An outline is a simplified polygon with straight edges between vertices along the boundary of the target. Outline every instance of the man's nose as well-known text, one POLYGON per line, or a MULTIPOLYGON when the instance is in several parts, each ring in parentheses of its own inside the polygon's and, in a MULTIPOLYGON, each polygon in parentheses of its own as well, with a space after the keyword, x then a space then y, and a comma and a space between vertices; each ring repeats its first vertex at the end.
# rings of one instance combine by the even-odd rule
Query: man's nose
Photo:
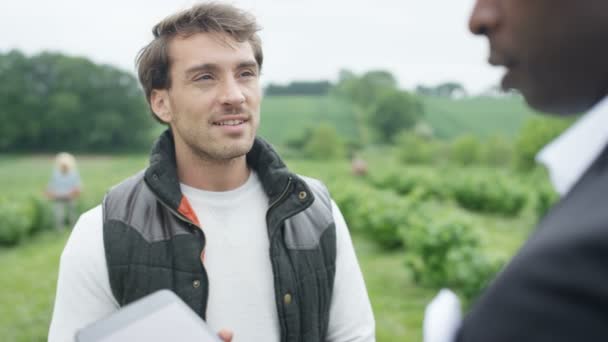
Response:
POLYGON ((469 28, 472 33, 478 35, 488 35, 499 25, 499 17, 498 0, 477 0, 471 14, 469 21, 469 28))
POLYGON ((220 102, 225 105, 239 105, 245 102, 245 95, 240 85, 236 79, 232 78, 228 78, 224 83, 221 92, 220 102))

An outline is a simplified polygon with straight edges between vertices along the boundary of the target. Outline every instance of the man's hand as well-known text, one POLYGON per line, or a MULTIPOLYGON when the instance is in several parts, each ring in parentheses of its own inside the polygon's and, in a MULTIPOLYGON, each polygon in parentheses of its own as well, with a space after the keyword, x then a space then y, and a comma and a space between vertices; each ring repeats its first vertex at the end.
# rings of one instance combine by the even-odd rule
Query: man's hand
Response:
POLYGON ((80 189, 78 188, 76 188, 69 193, 67 197, 72 200, 78 198, 80 195, 80 189))
POLYGON ((218 335, 222 340, 224 342, 231 342, 233 337, 233 335, 232 331, 226 329, 222 329, 218 334, 218 335))

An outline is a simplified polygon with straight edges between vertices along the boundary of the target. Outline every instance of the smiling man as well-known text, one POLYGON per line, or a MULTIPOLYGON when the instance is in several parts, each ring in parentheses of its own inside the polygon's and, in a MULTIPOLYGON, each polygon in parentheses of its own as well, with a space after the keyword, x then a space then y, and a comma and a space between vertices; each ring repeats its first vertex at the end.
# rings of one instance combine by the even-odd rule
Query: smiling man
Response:
MULTIPOLYGON (((261 91, 259 81, 263 55, 256 22, 249 14, 228 5, 209 3, 195 6, 165 19, 153 28, 154 38, 141 52, 138 58, 139 77, 154 117, 170 127, 159 137, 152 150, 149 167, 111 189, 101 205, 82 215, 62 253, 55 306, 49 336, 50 341, 72 340, 76 330, 158 289, 171 289, 216 331, 225 328, 234 333, 235 341, 374 341, 374 320, 363 280, 344 219, 322 182, 291 173, 270 145, 256 135, 260 120, 261 91)), ((230 341, 230 331, 221 336, 230 341)))
POLYGON ((587 111, 570 129, 540 152, 537 159, 548 167, 552 181, 562 197, 558 204, 542 219, 536 231, 473 307, 457 334, 457 340, 463 342, 484 341, 606 341, 608 337, 608 226, 608 212, 606 208, 608 189, 608 45, 608 2, 603 0, 477 0, 470 21, 470 28, 473 33, 486 36, 490 44, 490 63, 505 66, 506 72, 502 84, 505 89, 518 89, 532 108, 556 114, 572 114, 587 111))

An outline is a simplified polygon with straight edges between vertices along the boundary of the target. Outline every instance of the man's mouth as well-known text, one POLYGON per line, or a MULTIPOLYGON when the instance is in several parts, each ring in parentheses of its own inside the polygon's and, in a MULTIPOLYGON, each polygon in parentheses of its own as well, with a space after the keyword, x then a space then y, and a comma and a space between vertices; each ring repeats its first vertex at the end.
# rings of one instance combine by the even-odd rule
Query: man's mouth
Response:
POLYGON ((507 68, 508 69, 515 67, 517 63, 516 63, 514 59, 497 53, 495 51, 491 51, 488 59, 488 63, 491 65, 496 66, 503 66, 507 68))
POLYGON ((212 124, 219 126, 236 126, 241 124, 245 122, 245 120, 227 120, 223 121, 215 122, 212 124))
POLYGON ((237 115, 225 115, 213 121, 212 122, 213 125, 218 126, 238 126, 249 121, 249 117, 246 115, 241 114, 237 115))

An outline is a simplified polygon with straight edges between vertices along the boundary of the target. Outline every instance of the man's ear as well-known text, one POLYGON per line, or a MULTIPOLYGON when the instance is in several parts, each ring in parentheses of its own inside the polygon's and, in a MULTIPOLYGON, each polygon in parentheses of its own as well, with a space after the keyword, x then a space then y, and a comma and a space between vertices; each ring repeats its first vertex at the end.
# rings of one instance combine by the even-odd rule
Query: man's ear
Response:
POLYGON ((173 117, 170 108, 170 104, 167 90, 159 89, 153 89, 150 96, 150 102, 151 108, 155 115, 162 121, 168 124, 173 120, 173 117))

